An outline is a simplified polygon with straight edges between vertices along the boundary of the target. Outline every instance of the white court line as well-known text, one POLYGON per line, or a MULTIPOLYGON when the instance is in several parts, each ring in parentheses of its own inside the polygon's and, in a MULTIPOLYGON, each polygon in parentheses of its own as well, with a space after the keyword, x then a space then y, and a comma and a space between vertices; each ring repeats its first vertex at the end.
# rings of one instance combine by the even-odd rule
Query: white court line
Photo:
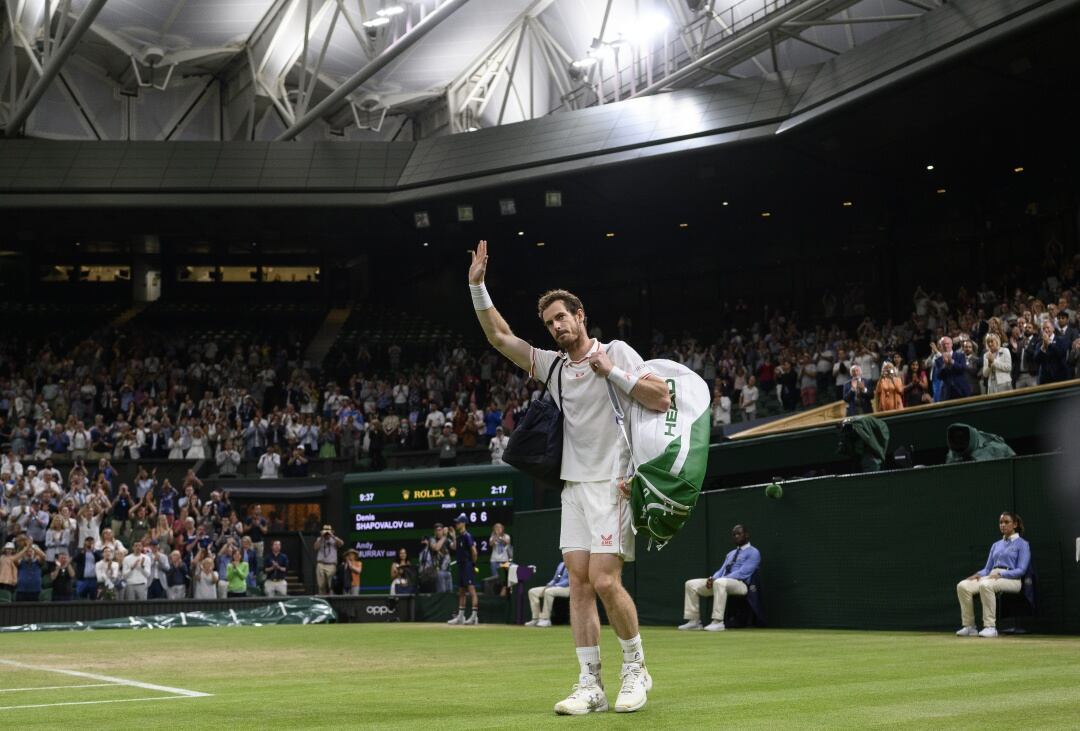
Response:
POLYGON ((38 666, 0 658, 0 664, 21 668, 56 673, 114 684, 170 693, 176 696, 191 697, 208 697, 212 694, 147 683, 109 676, 70 670, 38 666))
POLYGON ((44 704, 37 704, 6 706, 0 706, 0 711, 4 710, 38 708, 62 706, 83 705, 129 702, 136 702, 160 700, 177 700, 184 699, 186 696, 172 695, 166 696, 159 696, 144 698, 85 701, 64 702, 44 704))
POLYGON ((104 687, 112 687, 116 685, 115 683, 97 683, 95 684, 84 684, 56 686, 18 688, 4 688, 0 689, 0 693, 11 692, 21 692, 36 691, 51 690, 75 688, 104 687))

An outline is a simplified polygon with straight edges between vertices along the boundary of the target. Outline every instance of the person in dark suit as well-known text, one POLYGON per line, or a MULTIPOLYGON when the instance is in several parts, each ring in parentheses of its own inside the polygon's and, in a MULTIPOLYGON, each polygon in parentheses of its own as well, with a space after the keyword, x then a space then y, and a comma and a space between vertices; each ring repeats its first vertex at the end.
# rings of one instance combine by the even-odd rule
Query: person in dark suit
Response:
POLYGON ((159 422, 156 421, 152 423, 150 431, 146 435, 146 456, 153 459, 166 459, 169 449, 167 444, 168 440, 168 435, 161 428, 159 422))
POLYGON ((1080 335, 1080 329, 1075 324, 1071 324, 1069 320, 1069 313, 1065 310, 1059 310, 1056 315, 1057 319, 1057 327, 1058 335, 1064 340, 1066 352, 1071 348, 1072 344, 1080 335))
POLYGON ((1062 335, 1055 333, 1053 322, 1045 321, 1041 329, 1041 339, 1035 346, 1034 359, 1038 369, 1038 381, 1039 385, 1067 380, 1069 376, 1066 361, 1068 354, 1068 344, 1062 335))
POLYGON ((931 343, 932 355, 932 369, 931 376, 934 401, 939 402, 965 397, 971 395, 966 374, 967 362, 962 351, 954 351, 952 339, 946 336, 941 338, 937 344, 931 343))
POLYGON ((847 404, 847 416, 853 416, 872 413, 871 401, 873 394, 870 384, 862 375, 861 367, 857 365, 852 365, 850 371, 851 380, 843 386, 843 399, 847 404))

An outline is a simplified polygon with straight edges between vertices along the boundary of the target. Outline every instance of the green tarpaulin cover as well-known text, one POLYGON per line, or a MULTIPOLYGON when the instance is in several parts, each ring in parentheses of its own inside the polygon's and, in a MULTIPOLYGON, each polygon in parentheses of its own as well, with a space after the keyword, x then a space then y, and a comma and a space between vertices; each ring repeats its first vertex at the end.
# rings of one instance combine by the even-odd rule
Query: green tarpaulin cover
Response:
POLYGON ((0 627, 0 632, 16 632, 62 630, 129 629, 133 628, 162 629, 181 627, 258 626, 281 624, 311 624, 330 623, 336 621, 336 613, 329 603, 321 599, 310 597, 302 597, 266 604, 247 610, 230 610, 215 612, 186 612, 147 616, 133 616, 105 619, 85 622, 39 623, 0 627))

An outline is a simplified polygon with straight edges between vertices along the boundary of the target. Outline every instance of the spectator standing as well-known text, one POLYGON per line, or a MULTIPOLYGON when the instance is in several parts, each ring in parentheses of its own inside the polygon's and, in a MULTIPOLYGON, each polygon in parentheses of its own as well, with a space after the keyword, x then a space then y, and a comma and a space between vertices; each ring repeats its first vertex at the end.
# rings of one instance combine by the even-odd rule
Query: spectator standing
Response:
POLYGON ((252 545, 256 553, 257 565, 261 565, 263 561, 265 542, 265 534, 269 528, 268 520, 262 515, 262 506, 256 503, 252 508, 252 513, 245 519, 246 535, 251 538, 252 545))
POLYGON ((346 593, 352 596, 356 596, 360 595, 361 585, 361 577, 363 566, 358 553, 355 549, 349 549, 345 554, 344 564, 346 593))
POLYGON ((264 584, 264 592, 266 596, 287 596, 287 571, 289 563, 288 556, 281 551, 281 541, 275 540, 271 546, 271 551, 265 556, 264 569, 266 576, 264 584))
POLYGON ((1064 337, 1054 331, 1054 326, 1051 322, 1047 321, 1042 324, 1040 335, 1042 340, 1034 344, 1034 358, 1037 368, 1037 383, 1041 385, 1063 381, 1068 378, 1067 362, 1068 348, 1064 337))
POLYGON ((247 580, 249 572, 249 565, 245 559, 244 552, 241 548, 234 548, 227 567, 226 574, 228 585, 227 598, 238 598, 247 596, 247 580))
POLYGON ((193 595, 195 599, 218 599, 217 586, 220 577, 214 567, 214 559, 201 550, 199 554, 200 558, 193 562, 194 567, 192 580, 193 586, 193 595))
POLYGON ((18 568, 15 595, 15 601, 38 601, 42 587, 43 568, 45 567, 46 561, 44 552, 30 540, 25 537, 21 537, 16 540, 16 545, 22 542, 21 549, 16 552, 13 558, 18 568))
POLYGON ((985 382, 986 393, 991 394, 1007 391, 1013 389, 1012 372, 1012 360, 1010 350, 1002 346, 1000 335, 990 332, 985 339, 986 350, 983 360, 981 375, 985 382))
POLYGON ((896 366, 891 362, 886 361, 882 368, 882 374, 875 388, 875 396, 878 412, 886 412, 904 409, 904 384, 897 372, 896 366))
POLYGON ((852 416, 871 413, 871 400, 872 393, 868 382, 863 378, 861 367, 853 364, 850 369, 850 377, 843 387, 843 399, 847 404, 847 416, 852 416))
POLYGON ((456 466, 458 435, 454 433, 450 424, 445 424, 442 428, 442 433, 438 439, 436 445, 439 450, 439 467, 456 466))
POLYGON ((101 558, 95 566, 96 577, 99 594, 99 598, 110 600, 114 600, 118 598, 119 591, 118 584, 122 584, 120 564, 114 558, 114 553, 112 547, 106 547, 101 550, 101 558))
POLYGON ((57 602, 74 600, 76 573, 67 553, 63 553, 58 555, 54 566, 50 572, 50 576, 52 584, 52 601, 57 602))
POLYGON ((400 547, 396 560, 392 564, 390 573, 391 579, 390 594, 397 595, 414 593, 415 589, 413 571, 413 567, 409 558, 407 549, 400 547))
POLYGON ((122 599, 126 601, 146 601, 148 588, 151 570, 150 556, 145 552, 141 541, 136 541, 133 545, 131 552, 123 558, 121 577, 125 583, 122 599))
MULTIPOLYGON (((502 523, 495 523, 489 540, 491 576, 499 578, 499 570, 502 565, 511 562, 512 555, 511 536, 505 532, 505 528, 502 523)), ((505 586, 502 590, 505 596, 505 586)))
POLYGON ((929 389, 927 374, 921 360, 914 360, 909 363, 904 388, 904 403, 907 408, 933 402, 929 389))
POLYGON ((961 348, 965 361, 965 374, 968 386, 969 394, 976 395, 982 393, 979 375, 982 369, 982 360, 976 351, 975 343, 970 338, 965 338, 962 342, 961 348))
POLYGON ((15 593, 18 581, 18 561, 15 557, 16 553, 16 547, 14 542, 8 541, 3 546, 2 554, 0 554, 0 588, 9 592, 15 593))
POLYGON ((189 569, 182 559, 180 551, 174 550, 169 554, 167 568, 165 572, 165 578, 167 598, 171 600, 176 600, 185 598, 189 581, 189 569))
POLYGON ((453 532, 447 527, 439 523, 435 523, 435 535, 430 541, 431 548, 436 555, 437 577, 437 591, 441 593, 452 591, 453 587, 452 575, 450 570, 451 558, 450 553, 456 550, 456 541, 453 532))
POLYGON ((219 477, 236 477, 241 460, 241 456, 239 452, 235 447, 232 439, 226 439, 223 446, 218 452, 215 457, 219 477))
POLYGON ((271 446, 259 457, 258 464, 261 479, 275 479, 279 477, 281 463, 281 459, 276 446, 271 446))
POLYGON ((1034 325, 1029 321, 1024 321, 1021 326, 1023 331, 1014 334, 1010 341, 1011 359, 1014 365, 1014 373, 1016 377, 1015 385, 1016 389, 1037 385, 1038 365, 1035 360, 1035 352, 1039 344, 1039 339, 1035 334, 1034 325))
POLYGON ((943 336, 938 343, 931 343, 931 385, 934 402, 940 402, 970 396, 966 374, 966 360, 962 352, 953 350, 953 341, 949 336, 943 336))
POLYGON ((96 566, 101 557, 94 549, 94 537, 85 537, 82 547, 77 553, 73 562, 76 574, 76 598, 80 599, 95 600, 98 594, 96 566))
POLYGON ((167 597, 168 573, 170 566, 169 554, 162 552, 160 542, 156 539, 149 539, 150 548, 148 556, 150 567, 150 574, 147 592, 147 599, 158 599, 167 597))
POLYGON ((745 421, 750 421, 754 420, 756 413, 759 392, 756 384, 756 380, 754 376, 749 376, 746 387, 742 389, 740 397, 740 408, 743 412, 745 421))
POLYGON ((318 594, 333 594, 333 582, 337 572, 338 560, 338 551, 345 543, 335 535, 331 526, 327 524, 322 526, 321 534, 313 544, 317 555, 316 575, 318 594))
POLYGON ((502 426, 500 425, 495 428, 494 434, 491 438, 489 445, 489 449, 491 456, 491 463, 494 465, 504 465, 505 463, 502 458, 508 443, 509 439, 505 434, 502 426))

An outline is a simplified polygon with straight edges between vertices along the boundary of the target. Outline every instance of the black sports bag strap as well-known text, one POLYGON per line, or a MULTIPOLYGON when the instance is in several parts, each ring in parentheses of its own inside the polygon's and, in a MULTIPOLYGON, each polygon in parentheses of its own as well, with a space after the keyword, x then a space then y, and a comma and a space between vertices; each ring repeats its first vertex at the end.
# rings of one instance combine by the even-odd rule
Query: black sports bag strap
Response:
POLYGON ((559 366, 558 386, 559 398, 557 408, 562 412, 562 397, 563 399, 561 374, 564 361, 563 357, 560 354, 551 364, 545 383, 545 388, 550 391, 550 381, 556 367, 559 366))

